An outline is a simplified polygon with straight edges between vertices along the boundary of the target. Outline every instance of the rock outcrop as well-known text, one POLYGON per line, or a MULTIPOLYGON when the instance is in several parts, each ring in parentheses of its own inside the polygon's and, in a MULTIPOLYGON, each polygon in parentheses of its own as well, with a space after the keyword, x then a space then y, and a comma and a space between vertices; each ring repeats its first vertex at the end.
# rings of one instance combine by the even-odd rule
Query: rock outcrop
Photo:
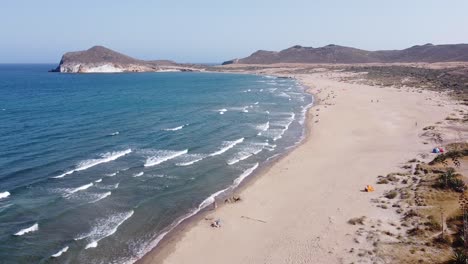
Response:
POLYGON ((51 71, 57 72, 70 73, 107 73, 130 72, 148 72, 171 71, 198 71, 199 69, 194 65, 178 64, 174 62, 166 60, 159 60, 147 61, 136 59, 101 46, 96 46, 84 51, 68 52, 64 54, 57 68, 51 71))
POLYGON ((439 62, 468 61, 468 44, 434 45, 433 44, 419 45, 402 50, 369 51, 348 47, 331 44, 326 46, 317 48, 305 47, 297 45, 278 52, 260 50, 245 58, 226 61, 222 65, 233 64, 262 64, 285 63, 342 63, 346 64, 357 63, 386 63, 409 62, 439 62))

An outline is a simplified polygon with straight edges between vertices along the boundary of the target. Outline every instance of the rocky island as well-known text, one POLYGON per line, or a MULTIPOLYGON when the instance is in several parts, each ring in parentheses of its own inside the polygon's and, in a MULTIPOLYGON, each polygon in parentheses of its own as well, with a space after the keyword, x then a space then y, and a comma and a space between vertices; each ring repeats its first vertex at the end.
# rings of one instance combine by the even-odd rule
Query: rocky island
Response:
POLYGON ((158 60, 148 61, 136 59, 112 50, 102 46, 96 46, 84 51, 68 52, 63 55, 58 67, 52 70, 53 72, 72 73, 108 73, 131 72, 154 72, 177 71, 199 71, 202 69, 196 65, 186 64, 180 64, 167 60, 158 60))

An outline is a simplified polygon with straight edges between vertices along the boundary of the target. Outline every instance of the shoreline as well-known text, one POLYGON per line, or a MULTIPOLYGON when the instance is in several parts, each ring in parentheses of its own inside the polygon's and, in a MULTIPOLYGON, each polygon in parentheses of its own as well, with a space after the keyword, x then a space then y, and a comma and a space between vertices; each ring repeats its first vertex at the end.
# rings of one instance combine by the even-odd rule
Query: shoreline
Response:
MULTIPOLYGON (((320 99, 312 92, 310 87, 297 78, 292 78, 303 88, 303 92, 309 94, 312 98, 312 103, 308 105, 305 111, 304 122, 302 125, 302 134, 298 141, 292 145, 286 148, 283 152, 273 156, 260 163, 255 170, 241 181, 239 185, 233 188, 229 186, 222 190, 218 190, 219 194, 214 197, 218 205, 217 210, 228 205, 222 200, 241 193, 255 182, 259 178, 265 176, 268 172, 275 164, 288 156, 292 152, 308 140, 312 126, 308 121, 311 109, 315 106, 320 104, 320 99)), ((180 239, 183 234, 198 223, 204 220, 207 215, 213 211, 212 207, 213 203, 211 203, 191 216, 190 212, 180 218, 173 220, 176 224, 162 230, 161 234, 157 237, 155 246, 142 257, 133 263, 139 264, 152 263, 160 263, 164 258, 180 239), (161 239, 157 240, 160 235, 164 235, 161 239)), ((273 76, 277 78, 282 75, 260 74, 249 72, 228 72, 224 71, 220 72, 213 71, 213 72, 206 71, 206 73, 235 74, 262 76, 273 76)), ((208 196, 200 205, 205 201, 212 196, 208 196)))
MULTIPOLYGON (((314 94, 314 105, 308 109, 304 125, 307 132, 301 143, 292 148, 269 166, 250 177, 233 193, 240 193, 244 201, 234 204, 224 204, 214 211, 204 211, 184 224, 136 263, 246 263, 308 263, 312 262, 327 263, 340 263, 345 259, 359 261, 359 257, 348 252, 356 246, 351 235, 356 228, 346 223, 349 219, 362 215, 375 218, 396 218, 394 214, 385 214, 369 202, 373 198, 380 197, 389 187, 380 186, 375 193, 361 193, 363 186, 375 183, 377 175, 397 168, 403 162, 428 147, 416 141, 419 128, 413 126, 415 118, 422 127, 444 117, 448 111, 430 103, 420 94, 403 94, 401 90, 393 88, 378 89, 373 86, 340 82, 335 79, 342 73, 327 71, 308 74, 300 74, 298 79, 308 92, 314 94), (203 221, 206 217, 222 219, 225 224, 219 229, 209 228, 209 222, 203 221), (266 220, 264 226, 242 220, 249 214, 258 215, 253 218, 266 220), (379 98, 383 101, 378 104, 372 102, 372 98, 379 98), (435 113, 428 118, 425 111, 435 113), (326 118, 318 124, 324 114, 326 118)), ((441 96, 431 91, 424 91, 425 96, 441 96)), ((372 247, 364 242, 358 246, 367 249, 372 247)))

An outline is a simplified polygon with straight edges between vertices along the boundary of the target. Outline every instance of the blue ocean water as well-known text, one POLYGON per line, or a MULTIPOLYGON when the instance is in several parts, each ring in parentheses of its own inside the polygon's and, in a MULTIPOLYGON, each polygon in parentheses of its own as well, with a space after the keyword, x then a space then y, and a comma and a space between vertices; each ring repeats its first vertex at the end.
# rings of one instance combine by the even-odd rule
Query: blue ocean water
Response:
POLYGON ((304 132, 303 122, 306 109, 313 100, 295 80, 253 75, 212 73, 139 73, 117 74, 63 74, 46 72, 55 65, 0 65, 0 263, 132 263, 154 247, 166 233, 179 223, 212 203, 216 195, 231 191, 269 159, 282 153, 300 140, 304 132))

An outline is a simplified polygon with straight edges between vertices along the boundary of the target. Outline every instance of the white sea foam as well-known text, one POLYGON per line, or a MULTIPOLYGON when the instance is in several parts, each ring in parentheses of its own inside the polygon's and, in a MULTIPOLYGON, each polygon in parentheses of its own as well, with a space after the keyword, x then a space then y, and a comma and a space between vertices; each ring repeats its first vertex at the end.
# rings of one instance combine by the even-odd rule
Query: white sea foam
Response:
POLYGON ((263 133, 262 132, 262 136, 272 139, 274 141, 276 141, 282 138, 287 129, 283 128, 282 129, 276 128, 271 128, 263 133))
POLYGON ((92 184, 94 183, 88 183, 90 184, 83 185, 79 187, 72 189, 67 192, 71 193, 75 193, 79 191, 85 190, 94 185, 92 184))
POLYGON ((177 127, 171 128, 162 129, 165 131, 176 131, 181 129, 184 128, 185 125, 182 125, 177 127))
POLYGON ((234 141, 225 141, 220 149, 208 155, 210 157, 219 155, 225 152, 234 147, 238 144, 243 142, 244 140, 244 138, 241 138, 234 141))
POLYGON ((68 251, 69 247, 67 246, 61 249, 61 250, 56 253, 52 255, 51 256, 51 257, 56 258, 57 258, 63 254, 64 253, 68 251))
POLYGON ((246 170, 237 178, 233 181, 233 187, 237 187, 243 180, 251 174, 252 174, 253 171, 258 168, 259 164, 260 163, 256 163, 254 166, 246 170))
MULTIPOLYGON (((233 185, 221 190, 214 193, 209 196, 199 204, 199 206, 190 212, 173 223, 172 223, 170 227, 160 234, 153 240, 151 241, 137 252, 137 256, 140 257, 144 255, 157 246, 164 237, 176 227, 181 223, 187 219, 195 215, 202 210, 215 202, 215 199, 220 195, 236 187, 257 168, 259 164, 257 162, 254 166, 244 171, 238 178, 233 181, 233 185)), ((127 263, 133 263, 136 261, 131 260, 127 263)))
POLYGON ((218 114, 223 114, 228 111, 228 110, 224 108, 222 109, 216 110, 220 113, 218 114))
POLYGON ((109 152, 101 155, 101 158, 97 159, 92 159, 81 162, 77 165, 75 169, 70 170, 60 175, 53 177, 54 178, 60 178, 78 171, 82 171, 100 164, 108 162, 113 161, 128 154, 132 152, 131 148, 126 150, 115 152, 109 152))
POLYGON ((160 151, 156 151, 156 155, 148 158, 143 166, 148 167, 158 165, 164 162, 185 154, 188 152, 188 148, 184 150, 180 151, 166 151, 168 150, 160 151))
POLYGON ((108 177, 112 177, 119 173, 119 171, 116 172, 107 174, 105 175, 108 177))
POLYGON ((38 223, 36 223, 31 226, 27 228, 21 230, 14 234, 16 236, 21 236, 28 233, 34 232, 39 230, 39 228, 38 223))
POLYGON ((138 173, 133 175, 133 177, 139 177, 144 175, 144 172, 140 172, 138 173))
POLYGON ((90 203, 94 203, 99 201, 111 195, 111 192, 110 191, 105 193, 99 194, 98 193, 97 198, 89 202, 90 203))
POLYGON ((206 155, 200 154, 187 154, 183 156, 182 157, 182 161, 177 163, 176 162, 176 166, 188 166, 198 162, 202 160, 206 157, 206 155))
POLYGON ((269 121, 263 124, 257 125, 256 129, 260 131, 260 133, 259 131, 257 135, 261 135, 262 133, 263 132, 268 130, 270 126, 270 122, 269 121))
POLYGON ((3 192, 1 192, 0 195, 0 199, 2 199, 6 198, 10 196, 10 193, 7 191, 3 192))
POLYGON ((97 182, 95 183, 99 183, 102 182, 102 178, 94 181, 97 182))
POLYGON ((108 135, 110 136, 114 136, 119 135, 119 131, 115 131, 117 132, 114 132, 108 135))
POLYGON ((85 249, 97 247, 99 241, 114 234, 117 230, 120 225, 121 225, 135 213, 132 209, 131 211, 120 213, 114 214, 106 218, 98 219, 94 224, 90 232, 82 234, 75 238, 75 240, 80 240, 85 239, 89 242, 85 247, 85 249))
POLYGON ((229 165, 233 165, 239 162, 259 153, 269 144, 267 143, 252 143, 246 146, 245 146, 237 153, 231 158, 227 161, 228 166, 229 165))

